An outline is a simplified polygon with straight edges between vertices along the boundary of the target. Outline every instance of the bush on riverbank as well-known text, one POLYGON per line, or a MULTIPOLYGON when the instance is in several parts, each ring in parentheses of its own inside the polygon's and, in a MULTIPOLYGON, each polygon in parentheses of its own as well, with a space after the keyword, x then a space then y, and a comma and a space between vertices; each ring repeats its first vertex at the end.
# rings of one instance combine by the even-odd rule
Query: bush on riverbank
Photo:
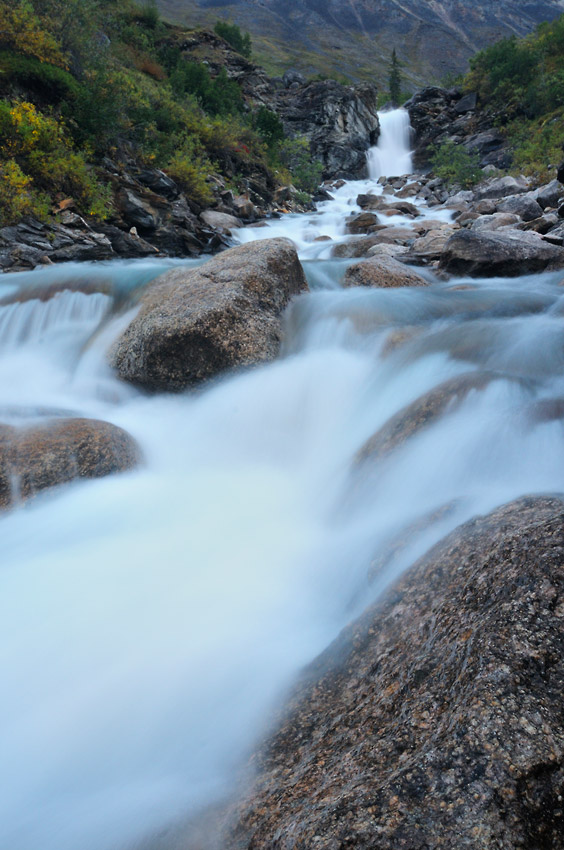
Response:
POLYGON ((554 21, 541 24, 533 34, 521 39, 514 37, 504 39, 478 53, 471 61, 471 69, 464 81, 464 89, 477 92, 480 106, 495 115, 496 122, 510 140, 513 149, 515 166, 518 170, 544 178, 551 177, 551 171, 562 158, 562 147, 564 143, 564 15, 554 21))
POLYGON ((160 168, 170 173, 197 204, 212 203, 209 175, 215 171, 232 183, 254 172, 273 178, 272 170, 283 165, 278 152, 284 137, 278 126, 268 135, 264 114, 256 119, 244 102, 239 84, 228 77, 224 68, 214 75, 205 64, 183 58, 181 33, 161 21, 153 0, 140 4, 127 0, 0 0, 0 164, 4 199, 1 222, 14 221, 26 213, 46 215, 59 193, 72 196, 79 213, 104 217, 110 212, 109 193, 97 168, 104 157, 160 168))

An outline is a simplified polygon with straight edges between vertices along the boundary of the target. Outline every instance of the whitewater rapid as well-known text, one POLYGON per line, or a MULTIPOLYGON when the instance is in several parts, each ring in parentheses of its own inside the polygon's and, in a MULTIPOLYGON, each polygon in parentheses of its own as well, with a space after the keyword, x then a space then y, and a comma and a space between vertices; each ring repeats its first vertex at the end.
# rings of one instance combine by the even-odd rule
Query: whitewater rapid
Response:
POLYGON ((277 362, 219 380, 197 394, 147 396, 119 382, 106 365, 106 350, 132 314, 136 292, 173 262, 114 263, 57 268, 0 277, 0 297, 67 280, 87 280, 94 294, 67 291, 46 302, 34 299, 0 307, 0 420, 20 424, 59 414, 103 418, 127 429, 139 443, 145 460, 141 469, 121 476, 74 484, 1 516, 3 553, 0 571, 0 785, 0 850, 124 850, 234 791, 240 767, 297 674, 406 566, 460 522, 524 493, 561 491, 564 456, 561 421, 533 417, 538 401, 564 397, 561 273, 468 282, 465 290, 440 280, 418 289, 341 289, 340 282, 348 261, 330 259, 330 243, 313 241, 321 235, 345 239, 343 217, 355 211, 357 193, 382 191, 375 177, 342 186, 313 216, 294 216, 237 234, 238 241, 288 234, 298 245, 312 289, 287 310, 285 351, 277 362), (445 380, 480 370, 493 379, 373 468, 357 469, 354 458, 366 440, 396 412, 445 380), (399 536, 407 543, 374 582, 368 579, 373 563, 399 536), (391 348, 390 339, 399 331, 409 332, 404 344, 391 348), (416 522, 435 513, 440 519, 427 525, 416 522))

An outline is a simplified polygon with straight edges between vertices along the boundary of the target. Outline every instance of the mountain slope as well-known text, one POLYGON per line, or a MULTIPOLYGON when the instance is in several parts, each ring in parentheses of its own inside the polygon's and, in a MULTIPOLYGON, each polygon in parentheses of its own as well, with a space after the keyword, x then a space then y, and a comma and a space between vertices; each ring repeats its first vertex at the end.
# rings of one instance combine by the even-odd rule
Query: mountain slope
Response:
POLYGON ((228 18, 251 32, 255 55, 270 72, 280 72, 292 66, 308 73, 322 72, 385 82, 388 70, 381 58, 388 58, 394 46, 404 66, 406 79, 413 85, 442 78, 448 73, 466 71, 469 57, 479 49, 507 35, 524 35, 542 21, 551 20, 564 12, 564 0, 157 0, 164 17, 191 26, 212 23, 219 18, 228 18))

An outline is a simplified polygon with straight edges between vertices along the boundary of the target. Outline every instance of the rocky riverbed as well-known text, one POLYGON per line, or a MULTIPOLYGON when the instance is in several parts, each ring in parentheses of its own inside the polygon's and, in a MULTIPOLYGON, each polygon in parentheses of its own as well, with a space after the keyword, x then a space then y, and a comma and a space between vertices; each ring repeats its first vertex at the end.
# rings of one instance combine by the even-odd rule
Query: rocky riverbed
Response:
POLYGON ((471 191, 455 192, 428 174, 327 182, 330 197, 304 215, 287 213, 254 227, 207 217, 233 247, 209 258, 50 266, 0 278, 0 500, 6 562, 0 578, 2 671, 7 696, 0 708, 0 766, 6 794, 0 803, 0 844, 26 850, 221 848, 291 848, 562 847, 562 528, 564 384, 562 186, 493 174, 471 191))

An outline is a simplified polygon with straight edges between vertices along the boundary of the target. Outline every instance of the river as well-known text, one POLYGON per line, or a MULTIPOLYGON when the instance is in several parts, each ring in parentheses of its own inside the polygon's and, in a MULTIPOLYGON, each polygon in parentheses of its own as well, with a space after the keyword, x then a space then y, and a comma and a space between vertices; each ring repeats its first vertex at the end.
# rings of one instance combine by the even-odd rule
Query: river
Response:
POLYGON ((376 179, 380 170, 409 170, 409 143, 402 114, 384 116, 385 145, 370 154, 371 179, 344 184, 315 214, 288 217, 236 233, 236 241, 285 235, 297 244, 312 289, 287 310, 285 348, 279 361, 216 382, 196 394, 147 396, 119 382, 106 365, 105 351, 132 314, 130 300, 147 282, 178 261, 146 261, 58 267, 0 278, 0 296, 77 280, 89 293, 66 291, 45 302, 35 298, 0 308, 0 420, 18 425, 69 413, 108 420, 127 429, 143 448, 144 464, 137 472, 71 485, 3 515, 0 581, 0 850, 123 850, 231 792, 239 768, 300 668, 314 657, 406 566, 459 523, 522 494, 562 490, 564 447, 560 420, 536 415, 546 399, 564 398, 561 272, 510 279, 439 281, 414 289, 341 289, 340 282, 348 261, 330 259, 332 243, 345 238, 344 217, 355 210, 358 192, 381 191, 376 179), (355 472, 354 457, 367 439, 398 411, 445 380, 477 371, 489 380, 375 466, 355 472), (368 581, 374 559, 399 537, 405 541, 388 568, 368 581), (404 344, 390 347, 391 333, 406 329, 404 344))

